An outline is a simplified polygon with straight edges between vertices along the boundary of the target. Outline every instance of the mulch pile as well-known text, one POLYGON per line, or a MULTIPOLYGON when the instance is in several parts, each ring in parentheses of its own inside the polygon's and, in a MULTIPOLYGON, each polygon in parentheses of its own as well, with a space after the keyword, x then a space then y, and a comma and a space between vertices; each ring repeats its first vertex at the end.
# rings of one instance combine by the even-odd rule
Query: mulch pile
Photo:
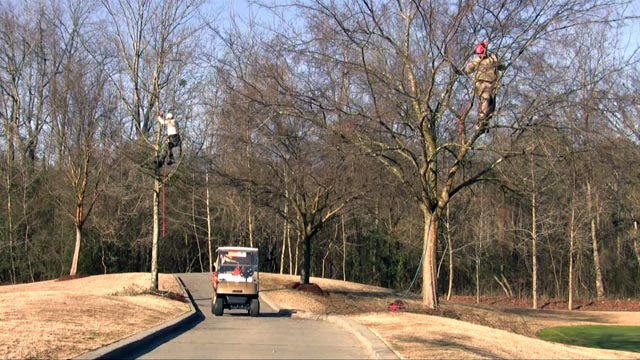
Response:
POLYGON ((292 282, 289 287, 292 289, 309 293, 316 295, 323 296, 327 296, 330 294, 329 293, 321 289, 320 286, 314 283, 304 284, 299 283, 301 282, 292 282))

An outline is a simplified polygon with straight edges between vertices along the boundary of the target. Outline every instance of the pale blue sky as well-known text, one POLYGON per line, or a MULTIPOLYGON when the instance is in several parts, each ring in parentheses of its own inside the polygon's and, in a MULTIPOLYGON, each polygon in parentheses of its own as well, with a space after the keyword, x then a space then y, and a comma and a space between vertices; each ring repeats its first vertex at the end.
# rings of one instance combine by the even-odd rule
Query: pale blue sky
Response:
MULTIPOLYGON (((629 52, 640 47, 640 19, 636 19, 631 21, 629 26, 627 27, 626 36, 629 40, 629 45, 628 52, 629 52)), ((634 0, 631 5, 629 9, 629 14, 632 14, 636 16, 640 16, 640 0, 634 0)))
MULTIPOLYGON (((265 12, 260 10, 259 6, 252 4, 253 0, 218 0, 214 2, 221 12, 223 18, 229 14, 233 14, 238 16, 246 21, 251 16, 263 17, 261 20, 266 21, 265 12)), ((629 25, 624 28, 620 45, 626 45, 628 55, 640 47, 640 19, 629 20, 629 25)), ((632 0, 627 12, 626 16, 640 16, 640 0, 632 0)), ((267 0, 264 2, 275 2, 272 0, 267 0)))

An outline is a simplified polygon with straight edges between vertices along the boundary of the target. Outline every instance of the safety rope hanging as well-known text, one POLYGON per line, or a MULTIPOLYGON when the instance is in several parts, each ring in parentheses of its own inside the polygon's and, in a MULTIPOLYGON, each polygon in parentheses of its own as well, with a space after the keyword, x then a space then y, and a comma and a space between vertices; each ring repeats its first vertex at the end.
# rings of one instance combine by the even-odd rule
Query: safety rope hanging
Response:
MULTIPOLYGON (((167 168, 168 167, 163 164, 163 168, 164 167, 163 171, 162 188, 162 237, 166 236, 165 235, 165 208, 166 188, 166 184, 167 168)), ((166 161, 168 157, 168 152, 167 153, 164 160, 166 163, 166 161)))

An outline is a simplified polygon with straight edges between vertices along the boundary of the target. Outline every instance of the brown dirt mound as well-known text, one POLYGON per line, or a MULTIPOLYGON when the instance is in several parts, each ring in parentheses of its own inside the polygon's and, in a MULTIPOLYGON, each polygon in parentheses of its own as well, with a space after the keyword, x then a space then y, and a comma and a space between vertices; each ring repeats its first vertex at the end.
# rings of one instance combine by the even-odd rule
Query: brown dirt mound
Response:
POLYGON ((325 291, 317 284, 316 283, 302 284, 299 282, 293 282, 289 287, 296 290, 320 296, 327 296, 330 294, 329 293, 325 291))

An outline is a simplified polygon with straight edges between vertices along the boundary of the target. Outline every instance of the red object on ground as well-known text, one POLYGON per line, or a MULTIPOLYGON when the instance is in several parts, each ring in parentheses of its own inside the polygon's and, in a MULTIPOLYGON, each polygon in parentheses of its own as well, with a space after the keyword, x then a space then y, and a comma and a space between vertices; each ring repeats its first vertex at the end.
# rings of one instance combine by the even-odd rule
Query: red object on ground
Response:
POLYGON ((391 303, 390 303, 388 308, 390 312, 404 311, 406 309, 406 305, 403 301, 398 299, 391 303))

